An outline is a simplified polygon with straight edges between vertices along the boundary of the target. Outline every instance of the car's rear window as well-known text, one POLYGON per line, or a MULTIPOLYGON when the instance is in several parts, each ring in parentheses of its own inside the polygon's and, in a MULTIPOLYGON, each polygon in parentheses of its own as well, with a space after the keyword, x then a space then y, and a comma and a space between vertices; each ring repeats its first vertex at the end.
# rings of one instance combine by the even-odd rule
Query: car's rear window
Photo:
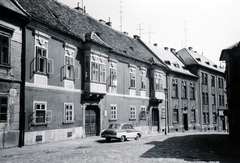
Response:
POLYGON ((119 129, 120 128, 120 124, 110 124, 109 129, 119 129))

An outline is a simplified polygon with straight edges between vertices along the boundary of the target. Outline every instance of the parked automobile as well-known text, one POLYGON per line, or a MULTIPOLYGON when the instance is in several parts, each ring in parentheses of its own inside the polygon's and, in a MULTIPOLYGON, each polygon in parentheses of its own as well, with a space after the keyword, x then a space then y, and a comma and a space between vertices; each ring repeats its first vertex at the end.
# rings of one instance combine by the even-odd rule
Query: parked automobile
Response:
POLYGON ((110 141, 112 139, 118 139, 122 142, 128 139, 134 138, 132 139, 138 140, 142 135, 141 131, 139 131, 135 130, 131 124, 125 123, 114 123, 109 125, 108 129, 104 130, 101 134, 101 137, 106 139, 106 141, 110 141))

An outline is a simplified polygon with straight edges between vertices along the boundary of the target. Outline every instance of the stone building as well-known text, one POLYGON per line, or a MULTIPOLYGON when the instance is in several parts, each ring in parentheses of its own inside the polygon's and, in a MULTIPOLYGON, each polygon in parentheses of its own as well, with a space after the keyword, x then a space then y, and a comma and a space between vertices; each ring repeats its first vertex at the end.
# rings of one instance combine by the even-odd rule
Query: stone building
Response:
POLYGON ((226 77, 226 90, 228 106, 228 110, 224 114, 227 115, 229 119, 229 133, 232 138, 236 139, 240 139, 240 110, 238 105, 238 101, 240 98, 239 92, 240 90, 239 84, 240 82, 240 54, 239 50, 240 48, 240 44, 238 43, 237 43, 227 48, 222 50, 220 57, 220 60, 225 62, 226 64, 225 79, 226 77))
POLYGON ((196 86, 197 92, 196 96, 200 100, 198 101, 199 115, 201 131, 227 131, 228 127, 228 119, 223 113, 227 108, 227 98, 225 93, 226 83, 224 79, 224 68, 218 66, 204 56, 194 51, 192 47, 184 48, 178 51, 176 55, 185 65, 188 70, 192 73, 199 77, 196 86))
POLYGON ((25 26, 28 21, 28 16, 26 12, 18 5, 16 1, 12 0, 13 1, 8 0, 6 1, 0 1, 0 65, 0 148, 4 148, 20 146, 22 145, 21 141, 23 136, 23 121, 24 115, 22 111, 23 107, 22 101, 23 99, 23 91, 22 74, 24 74, 22 66, 23 66, 24 45, 23 44, 24 39, 25 39, 23 35, 25 26))

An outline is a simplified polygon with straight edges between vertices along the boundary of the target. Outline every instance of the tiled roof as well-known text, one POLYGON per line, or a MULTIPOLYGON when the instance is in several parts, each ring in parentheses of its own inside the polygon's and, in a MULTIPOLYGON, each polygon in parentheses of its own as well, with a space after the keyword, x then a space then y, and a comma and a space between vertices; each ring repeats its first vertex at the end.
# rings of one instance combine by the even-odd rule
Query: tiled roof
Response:
POLYGON ((18 6, 18 4, 15 0, 9 1, 11 0, 1 0, 0 2, 0 6, 2 6, 16 12, 17 13, 25 17, 27 17, 27 14, 22 10, 20 6, 18 6))
MULTIPOLYGON (((113 29, 109 26, 98 21, 87 14, 75 9, 71 9, 71 8, 55 0, 18 0, 20 4, 30 14, 32 18, 40 22, 58 30, 65 33, 73 36, 83 41, 85 41, 86 34, 95 33, 99 37, 91 41, 96 41, 102 45, 111 47, 113 52, 115 52, 127 57, 151 64, 148 58, 152 56, 143 46, 141 46, 137 40, 124 34, 113 29)), ((156 63, 158 64, 164 66, 160 63, 156 63)))
POLYGON ((172 71, 179 73, 196 77, 196 76, 189 71, 190 70, 185 69, 185 65, 171 52, 164 49, 162 49, 156 46, 150 44, 144 43, 154 54, 158 56, 159 59, 163 61, 168 68, 172 71))
POLYGON ((207 68, 221 72, 224 72, 225 70, 225 69, 218 66, 210 60, 204 56, 199 54, 196 52, 195 51, 184 48, 177 52, 178 55, 184 60, 184 64, 187 65, 200 65, 207 68))

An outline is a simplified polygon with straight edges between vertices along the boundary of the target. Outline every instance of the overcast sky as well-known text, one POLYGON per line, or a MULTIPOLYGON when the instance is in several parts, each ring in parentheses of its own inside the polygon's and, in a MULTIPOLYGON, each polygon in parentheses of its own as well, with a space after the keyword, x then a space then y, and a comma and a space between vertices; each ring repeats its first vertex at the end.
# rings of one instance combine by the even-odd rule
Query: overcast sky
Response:
POLYGON ((137 35, 141 35, 141 39, 146 42, 152 44, 157 43, 159 47, 165 47, 174 48, 178 51, 184 47, 191 47, 200 54, 202 54, 215 63, 219 65, 220 64, 219 59, 221 50, 234 44, 240 40, 240 0, 57 0, 72 8, 77 7, 78 1, 80 7, 85 6, 87 14, 98 20, 101 19, 112 22, 112 28, 124 32, 128 32, 130 36, 137 35))

